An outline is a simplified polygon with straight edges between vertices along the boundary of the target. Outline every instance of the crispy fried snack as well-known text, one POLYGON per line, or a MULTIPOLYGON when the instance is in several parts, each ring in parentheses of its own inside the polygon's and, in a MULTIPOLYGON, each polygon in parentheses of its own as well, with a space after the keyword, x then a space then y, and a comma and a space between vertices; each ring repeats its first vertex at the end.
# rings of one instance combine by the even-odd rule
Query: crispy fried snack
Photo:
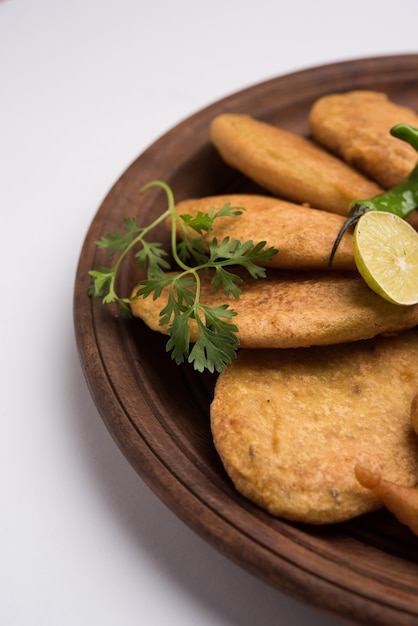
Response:
POLYGON ((215 446, 227 472, 239 492, 272 514, 291 520, 316 524, 340 522, 381 507, 381 499, 374 492, 360 486, 353 471, 357 464, 366 465, 374 472, 382 472, 389 480, 411 487, 418 481, 418 441, 410 424, 410 403, 418 384, 418 333, 414 329, 394 337, 381 337, 367 341, 334 346, 294 350, 242 350, 237 357, 218 378, 211 408, 211 425, 215 446))
POLYGON ((401 523, 407 526, 414 534, 418 535, 418 489, 416 486, 408 487, 382 478, 381 472, 372 472, 367 468, 356 464, 355 471, 355 475, 360 485, 370 490, 397 519, 401 523))
POLYGON ((243 173, 249 178, 274 194, 297 203, 307 204, 315 208, 347 215, 350 201, 372 197, 383 191, 377 184, 367 179, 338 158, 333 156, 318 145, 301 136, 241 114, 222 114, 213 120, 210 130, 211 140, 226 163, 243 173))
MULTIPOLYGON (((295 269, 327 269, 330 254, 336 237, 345 220, 342 216, 325 211, 313 209, 268 196, 241 194, 232 194, 185 200, 177 204, 176 209, 179 214, 195 215, 199 212, 208 213, 211 208, 220 209, 228 202, 233 206, 246 208, 244 212, 236 218, 226 217, 217 218, 209 235, 210 240, 214 237, 221 241, 225 236, 243 242, 253 240, 254 244, 266 240, 268 247, 272 246, 280 251, 272 260, 268 267, 295 269)), ((356 270, 353 253, 353 236, 348 232, 342 240, 333 261, 332 269, 354 271, 356 270)), ((183 232, 179 230, 178 235, 182 236, 183 232)))
POLYGON ((312 107, 309 118, 310 127, 314 138, 319 143, 385 188, 391 188, 403 181, 413 169, 417 161, 416 151, 408 144, 390 135, 390 129, 400 123, 406 123, 418 128, 418 114, 408 108, 390 101, 386 94, 370 91, 353 91, 343 94, 333 94, 322 97, 312 107))
MULTIPOLYGON (((241 286, 242 290, 240 298, 226 297, 222 291, 214 291, 209 279, 202 282, 201 301, 205 304, 215 306, 226 303, 238 313, 233 320, 239 327, 240 346, 244 348, 290 348, 334 344, 370 338, 379 334, 398 331, 415 326, 418 322, 418 306, 400 307, 384 300, 370 289, 358 275, 339 272, 320 272, 312 273, 270 270, 264 279, 254 279, 247 277, 241 286)), ((159 314, 168 301, 166 291, 157 299, 137 297, 131 303, 132 314, 144 320, 147 325, 154 330, 167 334, 167 327, 159 325, 159 314)), ((196 324, 190 321, 191 342, 196 340, 196 324)), ((131 295, 135 297, 137 290, 136 286, 131 295)))

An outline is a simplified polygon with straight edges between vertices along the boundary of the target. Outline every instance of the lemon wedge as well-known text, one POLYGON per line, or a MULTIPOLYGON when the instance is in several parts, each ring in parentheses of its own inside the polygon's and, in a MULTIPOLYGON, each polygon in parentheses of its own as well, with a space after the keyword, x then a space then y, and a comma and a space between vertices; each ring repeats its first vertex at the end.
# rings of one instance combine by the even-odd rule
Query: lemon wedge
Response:
POLYGON ((354 233, 354 258, 359 272, 369 287, 383 298, 395 304, 402 305, 412 305, 418 303, 418 232, 405 220, 391 213, 379 211, 368 211, 357 222, 354 233))

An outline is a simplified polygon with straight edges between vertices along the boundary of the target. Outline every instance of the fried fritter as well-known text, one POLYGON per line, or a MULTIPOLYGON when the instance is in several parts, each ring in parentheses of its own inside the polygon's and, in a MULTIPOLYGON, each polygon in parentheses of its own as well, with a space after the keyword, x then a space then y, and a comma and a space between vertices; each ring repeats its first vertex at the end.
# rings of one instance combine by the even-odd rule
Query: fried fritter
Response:
MULTIPOLYGON (((214 291, 209 279, 203 280, 200 301, 211 306, 229 304, 238 314, 232 320, 239 328, 238 334, 241 348, 291 348, 342 343, 370 338, 379 334, 398 331, 415 326, 418 322, 418 305, 402 307, 390 303, 374 293, 358 274, 322 272, 311 273, 273 270, 268 270, 266 278, 256 280, 246 276, 239 299, 225 296, 221 290, 214 291)), ((159 325, 159 313, 167 303, 167 290, 157 299, 139 297, 130 302, 133 315, 143 319, 149 327, 166 334, 167 327, 159 325)), ((190 321, 191 340, 196 341, 196 324, 190 321)), ((138 288, 132 291, 133 298, 138 288)))
POLYGON ((274 515, 295 521, 319 524, 340 522, 382 507, 381 499, 371 491, 360 486, 353 470, 359 463, 385 475, 387 479, 408 486, 415 485, 418 480, 418 440, 410 424, 410 404, 418 383, 418 331, 412 330, 393 337, 381 337, 366 341, 341 345, 294 350, 243 350, 218 378, 211 408, 211 425, 215 446, 227 472, 240 493, 274 515))
POLYGON ((409 108, 390 101, 387 95, 379 92, 359 90, 341 94, 326 95, 315 102, 311 110, 309 118, 310 127, 314 138, 319 143, 385 188, 390 188, 402 182, 411 172, 417 161, 416 151, 407 143, 390 135, 390 129, 400 123, 406 123, 418 128, 418 114, 409 108))
POLYGON ((307 204, 315 208, 347 215, 350 203, 354 200, 372 197, 383 191, 377 184, 367 179, 340 159, 332 155, 313 142, 301 136, 242 114, 222 114, 213 120, 210 129, 211 140, 226 163, 236 169, 267 190, 280 197, 302 204, 307 204))
MULTIPOLYGON (((244 242, 251 239, 255 243, 266 241, 268 247, 272 246, 278 249, 279 253, 273 257, 269 267, 296 269, 326 269, 334 241, 345 220, 343 216, 293 203, 263 195, 233 194, 185 200, 177 204, 176 209, 179 214, 187 214, 195 216, 198 212, 208 213, 212 207, 217 210, 223 207, 227 202, 236 207, 244 207, 245 211, 239 217, 218 217, 214 222, 213 228, 210 232, 209 239, 216 237, 219 241, 226 237, 244 242)), ((333 261, 332 269, 353 271, 356 269, 353 252, 353 236, 348 231, 341 242, 333 261)), ((178 234, 182 237, 183 233, 180 229, 178 234)))

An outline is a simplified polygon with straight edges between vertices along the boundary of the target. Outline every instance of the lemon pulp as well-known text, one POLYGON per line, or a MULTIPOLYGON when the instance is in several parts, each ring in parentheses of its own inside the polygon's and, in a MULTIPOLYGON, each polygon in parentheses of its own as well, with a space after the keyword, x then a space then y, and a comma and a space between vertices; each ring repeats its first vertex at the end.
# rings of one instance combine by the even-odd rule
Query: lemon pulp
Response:
POLYGON ((359 272, 370 288, 382 297, 395 304, 404 305, 412 305, 418 303, 418 232, 405 220, 393 214, 379 211, 369 211, 360 218, 356 225, 354 233, 354 258, 359 272))

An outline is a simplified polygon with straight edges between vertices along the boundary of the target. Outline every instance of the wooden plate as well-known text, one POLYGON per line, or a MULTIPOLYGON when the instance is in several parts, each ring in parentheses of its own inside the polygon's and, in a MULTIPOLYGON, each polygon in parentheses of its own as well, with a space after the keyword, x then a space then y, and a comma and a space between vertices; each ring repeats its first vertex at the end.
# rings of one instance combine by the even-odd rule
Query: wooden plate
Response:
MULTIPOLYGON (((307 115, 314 100, 327 92, 366 89, 385 91, 395 101, 418 109, 418 54, 355 60, 314 68, 266 81, 214 103, 181 123, 157 141, 129 167, 108 194, 93 220, 82 249, 75 285, 74 312, 76 336, 84 374, 101 416, 126 457, 159 498, 193 529, 224 554, 270 584, 349 622, 397 626, 418 624, 418 540, 384 511, 333 527, 309 527, 275 519, 242 498, 232 487, 213 448, 209 425, 209 409, 215 378, 211 375, 199 375, 187 366, 177 367, 165 352, 165 338, 148 330, 139 320, 127 320, 114 309, 88 297, 88 270, 108 262, 102 253, 96 249, 94 242, 107 232, 120 229, 123 217, 136 216, 143 225, 166 208, 165 197, 159 189, 140 195, 141 186, 152 180, 161 179, 172 187, 176 200, 213 194, 254 189, 243 177, 223 164, 207 138, 210 119, 223 112, 243 112, 302 134, 308 134, 307 115)), ((133 264, 127 263, 123 268, 119 289, 127 295, 138 276, 133 264)), ((167 236, 163 228, 159 235, 165 240, 167 236)))

